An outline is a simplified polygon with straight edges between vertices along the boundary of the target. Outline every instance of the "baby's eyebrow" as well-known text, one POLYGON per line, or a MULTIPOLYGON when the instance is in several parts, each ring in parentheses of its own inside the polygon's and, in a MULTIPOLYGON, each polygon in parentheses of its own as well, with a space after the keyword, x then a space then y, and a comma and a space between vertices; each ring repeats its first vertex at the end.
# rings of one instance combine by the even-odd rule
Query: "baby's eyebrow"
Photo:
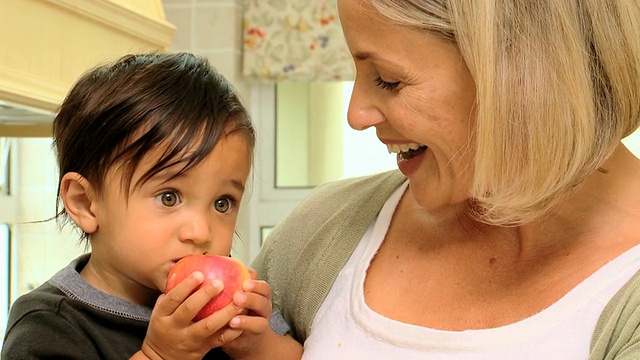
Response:
POLYGON ((239 191, 244 192, 245 190, 245 186, 243 182, 235 179, 231 179, 230 182, 231 183, 233 187, 237 188, 239 191))

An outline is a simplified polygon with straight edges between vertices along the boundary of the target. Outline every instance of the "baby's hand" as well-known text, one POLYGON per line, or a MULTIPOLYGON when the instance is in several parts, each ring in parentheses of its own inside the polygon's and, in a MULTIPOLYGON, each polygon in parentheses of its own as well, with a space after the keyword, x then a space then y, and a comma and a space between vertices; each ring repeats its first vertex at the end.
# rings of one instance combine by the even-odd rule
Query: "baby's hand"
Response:
POLYGON ((142 352, 150 359, 202 359, 209 350, 235 339, 242 334, 243 329, 233 329, 226 325, 236 316, 244 310, 231 304, 219 311, 197 322, 191 321, 204 305, 221 292, 224 286, 222 282, 217 280, 204 285, 203 287, 191 294, 204 280, 203 273, 195 272, 165 295, 160 295, 151 314, 150 323, 142 347, 142 352))
POLYGON ((264 281, 256 280, 257 274, 250 268, 252 280, 246 280, 243 284, 243 292, 235 293, 233 299, 233 303, 238 308, 248 309, 248 313, 235 315, 230 321, 229 328, 241 331, 241 335, 234 340, 223 345, 224 351, 233 358, 242 358, 251 355, 260 348, 267 332, 270 331, 269 320, 272 311, 271 294, 271 289, 268 283, 264 281))

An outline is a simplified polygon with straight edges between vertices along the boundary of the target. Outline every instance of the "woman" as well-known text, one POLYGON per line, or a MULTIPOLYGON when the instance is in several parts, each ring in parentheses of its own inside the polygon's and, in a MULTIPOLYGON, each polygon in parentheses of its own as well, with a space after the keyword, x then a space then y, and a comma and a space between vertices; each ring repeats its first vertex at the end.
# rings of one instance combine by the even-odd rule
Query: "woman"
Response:
POLYGON ((274 230, 253 265, 272 286, 274 303, 292 327, 294 336, 305 345, 305 359, 372 359, 640 359, 639 313, 640 251, 640 162, 620 141, 640 126, 640 1, 596 1, 338 0, 340 19, 357 71, 348 117, 350 125, 357 130, 375 126, 379 139, 397 156, 399 171, 322 185, 274 230))

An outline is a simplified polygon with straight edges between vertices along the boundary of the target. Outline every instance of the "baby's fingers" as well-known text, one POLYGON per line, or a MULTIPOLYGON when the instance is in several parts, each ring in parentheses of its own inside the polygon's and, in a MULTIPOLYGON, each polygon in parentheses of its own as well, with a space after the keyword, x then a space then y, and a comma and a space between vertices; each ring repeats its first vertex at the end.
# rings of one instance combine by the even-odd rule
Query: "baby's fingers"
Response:
POLYGON ((256 280, 258 276, 258 274, 256 270, 252 268, 247 268, 248 271, 250 275, 250 279, 256 280))
MULTIPOLYGON (((221 336, 225 337, 225 333, 221 330, 228 329, 227 325, 232 318, 244 311, 244 309, 238 307, 231 303, 218 311, 200 320, 196 324, 196 329, 195 335, 202 338, 207 338, 221 336)), ((222 340, 215 343, 218 346, 225 342, 229 341, 228 333, 223 342, 222 340)), ((236 337, 240 335, 235 330, 236 335, 236 337)))
POLYGON ((255 315, 267 318, 271 315, 272 309, 272 305, 270 299, 260 294, 255 293, 251 292, 236 292, 233 297, 233 303, 238 307, 248 309, 252 315, 255 315))
POLYGON ((235 340, 242 335, 243 331, 242 329, 235 329, 225 326, 225 327, 212 335, 209 339, 208 345, 212 348, 220 347, 225 345, 235 340))
POLYGON ((228 325, 233 329, 245 331, 252 333, 257 334, 261 333, 265 331, 269 328, 269 322, 267 318, 258 316, 243 315, 239 315, 232 318, 228 325))
POLYGON ((183 319, 187 319, 190 321, 202 310, 205 305, 222 291, 225 285, 219 280, 214 280, 204 284, 196 291, 187 298, 175 311, 175 315, 183 319))
POLYGON ((260 280, 247 280, 243 282, 243 290, 246 292, 250 292, 258 294, 268 299, 272 298, 271 297, 271 290, 270 286, 267 282, 260 280))
POLYGON ((161 297, 157 303, 155 309, 160 316, 165 316, 172 315, 189 296, 204 280, 204 275, 200 272, 194 272, 188 276, 185 280, 180 283, 173 289, 164 296, 161 297))

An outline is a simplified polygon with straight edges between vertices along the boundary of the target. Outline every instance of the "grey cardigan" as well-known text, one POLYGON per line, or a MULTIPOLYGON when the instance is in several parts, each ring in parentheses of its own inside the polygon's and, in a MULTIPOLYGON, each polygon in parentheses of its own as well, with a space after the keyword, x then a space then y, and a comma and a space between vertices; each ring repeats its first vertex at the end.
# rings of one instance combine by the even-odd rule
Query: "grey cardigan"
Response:
MULTIPOLYGON (((335 279, 362 237, 388 198, 406 179, 399 171, 392 171, 371 176, 334 182, 317 187, 285 220, 274 229, 252 264, 262 279, 269 282, 273 291, 274 308, 279 309, 292 328, 292 334, 301 344, 307 338, 314 316, 328 293, 335 279)), ((640 273, 638 273, 611 299, 601 315, 592 339, 590 360, 601 359, 640 359, 640 273)))

